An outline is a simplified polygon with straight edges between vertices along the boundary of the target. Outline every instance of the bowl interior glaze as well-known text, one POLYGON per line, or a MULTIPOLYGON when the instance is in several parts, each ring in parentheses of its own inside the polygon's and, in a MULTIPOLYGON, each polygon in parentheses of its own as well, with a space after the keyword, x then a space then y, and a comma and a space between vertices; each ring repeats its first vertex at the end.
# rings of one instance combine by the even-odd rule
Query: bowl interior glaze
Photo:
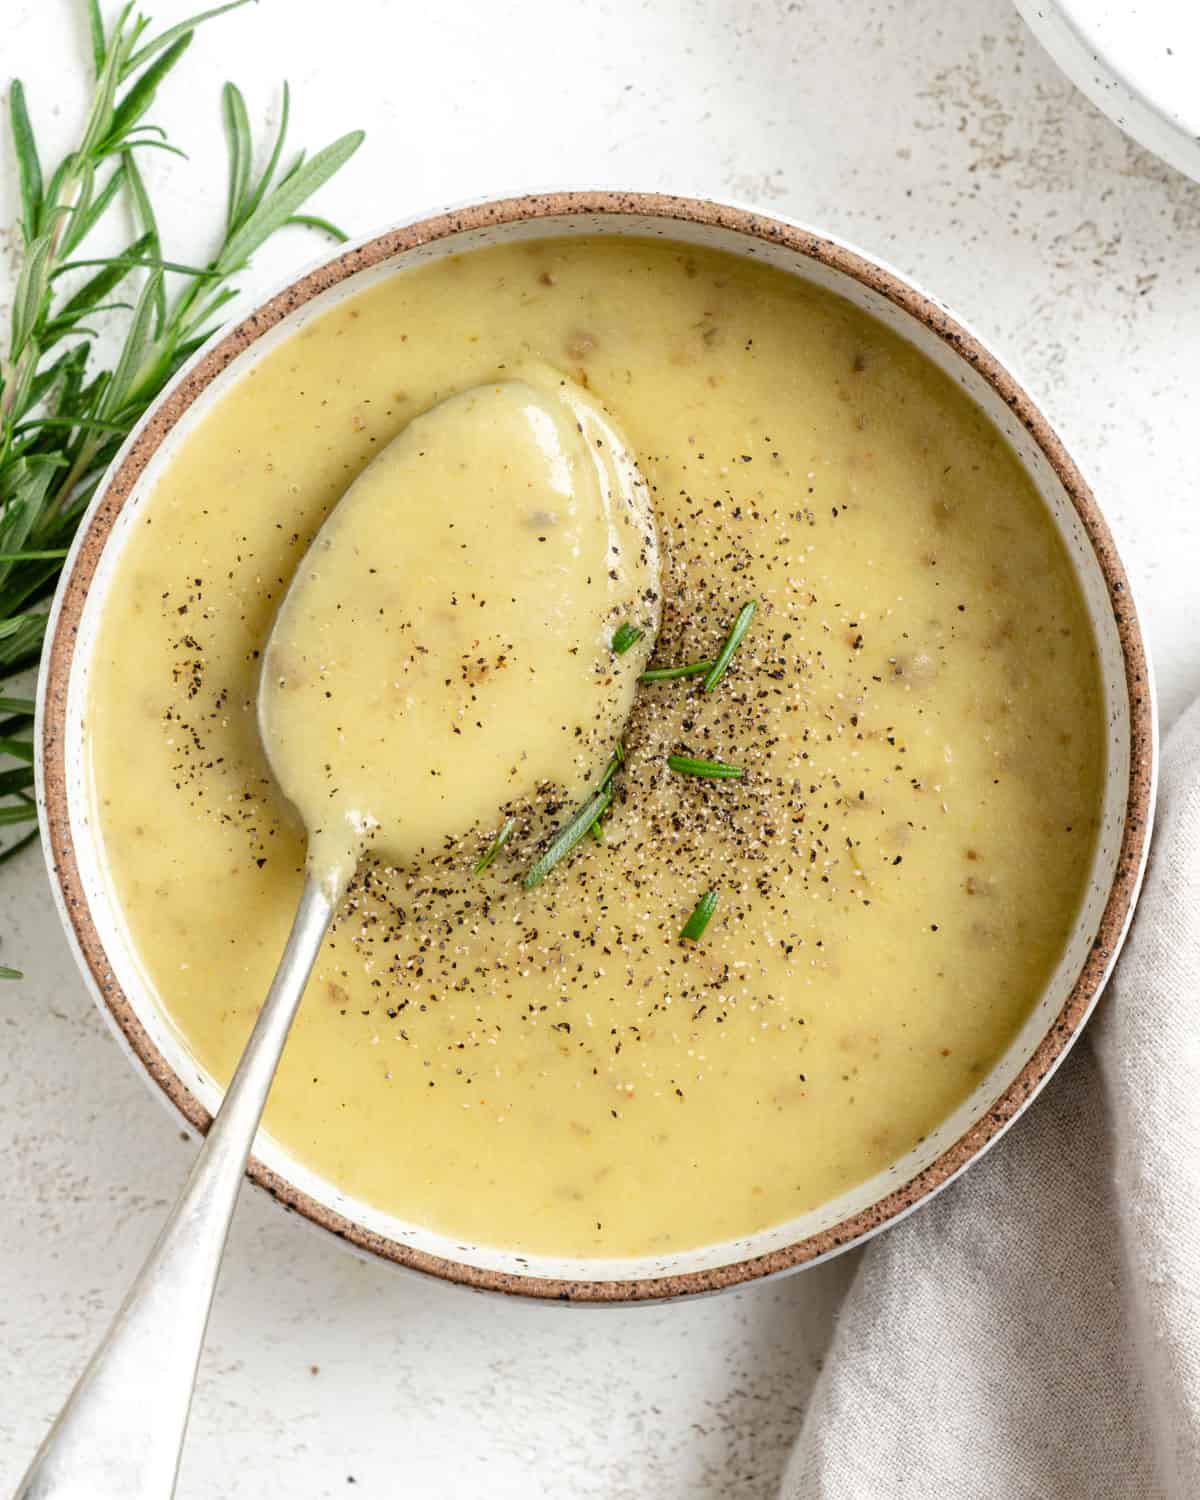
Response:
POLYGON ((960 384, 1005 435, 1032 479, 1073 561, 1097 639, 1106 709, 1108 757, 1101 828, 1082 909, 1058 967, 1011 1047, 948 1120, 899 1162, 822 1208, 749 1237, 675 1254, 639 1259, 557 1259, 456 1241, 386 1215, 337 1191, 260 1132, 250 1174, 282 1203, 360 1249, 390 1261, 473 1286, 536 1297, 601 1302, 641 1301, 710 1291, 811 1263, 856 1243, 920 1204, 975 1159, 1029 1102, 1065 1053, 1093 1006, 1124 937, 1144 866, 1153 803, 1156 751, 1150 674, 1124 570, 1089 490, 1042 415, 1012 378, 940 303, 846 246, 794 224, 705 201, 636 194, 560 193, 481 204, 407 223, 346 250, 282 290, 198 355, 174 382, 116 457, 83 524, 56 599, 43 668, 39 753, 44 838, 63 921, 98 1004, 142 1073, 195 1128, 205 1129, 221 1095, 160 1009, 132 949, 106 874, 89 804, 83 715, 97 622, 130 527, 176 445, 221 394, 271 348, 335 302, 402 268, 496 242, 584 234, 667 237, 763 261, 845 298, 896 331, 960 384))

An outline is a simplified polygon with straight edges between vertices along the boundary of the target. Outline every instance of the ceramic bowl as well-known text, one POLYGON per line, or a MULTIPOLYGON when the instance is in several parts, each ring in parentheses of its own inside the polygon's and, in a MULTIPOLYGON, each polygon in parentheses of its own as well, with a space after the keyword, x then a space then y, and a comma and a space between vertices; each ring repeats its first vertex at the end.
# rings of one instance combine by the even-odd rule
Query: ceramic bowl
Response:
POLYGON ((1083 907, 1054 975, 1006 1054, 941 1127, 892 1167, 814 1212, 745 1238, 654 1258, 611 1260, 537 1257, 446 1238, 349 1199, 260 1133, 249 1176, 283 1205, 374 1257, 476 1287, 531 1297, 590 1302, 642 1301, 708 1292, 806 1266, 854 1245, 919 1206, 982 1154, 1030 1102, 1078 1034, 1111 970, 1131 915, 1147 852, 1156 765, 1154 718, 1147 661, 1123 566, 1087 485, 1040 411, 996 358, 937 301, 897 274, 828 236, 777 218, 700 200, 605 192, 566 192, 481 203, 400 225, 342 252, 270 297, 189 363, 127 441, 98 490, 67 564, 52 615, 43 670, 39 746, 44 837, 62 919, 92 993, 137 1068, 192 1127, 204 1132, 221 1094, 168 1024, 138 968, 103 875, 102 851, 90 814, 82 717, 97 624, 117 561, 155 476, 188 428, 271 347, 333 303, 403 268, 487 244, 583 234, 665 237, 765 262, 849 300, 904 337, 961 385, 1006 436, 1035 485, 1074 563, 1097 638, 1107 713, 1107 771, 1101 828, 1083 907))
POLYGON ((1066 75, 1103 112, 1136 141, 1182 172, 1200 181, 1200 93, 1195 84, 1200 59, 1200 8, 1186 0, 1015 0, 1027 25, 1066 75))

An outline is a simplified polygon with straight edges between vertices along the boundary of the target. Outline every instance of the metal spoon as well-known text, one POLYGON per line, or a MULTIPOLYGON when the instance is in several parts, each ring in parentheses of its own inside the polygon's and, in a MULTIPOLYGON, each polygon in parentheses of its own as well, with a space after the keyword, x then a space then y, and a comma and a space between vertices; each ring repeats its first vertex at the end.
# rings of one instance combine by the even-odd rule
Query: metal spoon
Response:
POLYGON ((335 907, 309 875, 281 962, 242 1058, 181 1195, 108 1332, 85 1369, 18 1489, 13 1500, 163 1500, 173 1494, 200 1353, 227 1236, 257 1127, 294 1016, 335 907))
MULTIPOLYGON (((298 1005, 362 844, 338 871, 309 867, 287 945, 253 1031, 185 1187, 106 1336, 85 1369, 18 1488, 14 1500, 169 1500, 174 1490, 199 1358, 226 1240, 257 1129, 298 1005)), ((565 400, 594 454, 594 433, 602 431, 626 467, 620 483, 606 477, 604 543, 609 548, 622 520, 641 535, 639 569, 653 569, 653 590, 638 590, 646 639, 635 659, 625 658, 635 682, 658 627, 657 550, 645 484, 595 401, 555 376, 553 399, 565 400)), ((310 548, 328 547, 330 524, 389 451, 385 450, 341 500, 310 548)), ((263 656, 266 677, 285 602, 263 656)), ((260 683, 260 734, 264 696, 274 685, 260 683)), ((278 775, 269 734, 263 743, 278 775)), ((612 559, 601 550, 600 561, 606 570, 612 559)))

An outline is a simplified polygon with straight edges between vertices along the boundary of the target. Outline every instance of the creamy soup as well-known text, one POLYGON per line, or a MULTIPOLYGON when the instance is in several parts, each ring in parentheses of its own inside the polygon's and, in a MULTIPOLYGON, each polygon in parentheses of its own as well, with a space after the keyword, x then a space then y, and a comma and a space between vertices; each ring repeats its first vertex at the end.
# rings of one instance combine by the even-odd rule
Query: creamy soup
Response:
MULTIPOLYGON (((112 884, 148 981, 199 1063, 222 1082, 231 1074, 283 945, 302 881, 306 844, 268 770, 255 723, 260 656, 280 603, 313 535, 369 461, 441 400, 538 363, 592 393, 625 435, 648 483, 661 545, 662 617, 650 669, 714 662, 745 604, 758 605, 718 681, 710 670, 640 683, 623 733, 624 762, 552 771, 530 797, 476 821, 465 784, 458 832, 448 784, 445 845, 414 860, 367 859, 353 880, 315 970, 267 1110, 267 1128, 293 1155, 352 1195, 408 1221, 485 1244, 580 1256, 653 1253, 737 1237, 812 1209, 896 1161, 951 1113, 1012 1040, 1058 959, 1080 902, 1096 826, 1102 766, 1102 713, 1094 643, 1064 550, 1010 449, 962 392, 905 343, 844 302, 755 263, 665 242, 573 239, 486 249, 396 274, 326 312, 255 364, 178 448, 131 532, 101 625, 87 717, 95 799, 112 884), (602 821, 536 883, 528 879, 600 776, 612 795, 602 821)), ((382 577, 398 577, 431 538, 416 510, 407 525, 363 532, 382 577)), ((564 672, 561 723, 582 726, 595 686, 564 672)), ((511 515, 473 522, 472 546, 528 523, 519 504, 511 515)), ((350 737, 374 713, 361 684, 338 721, 350 737)), ((399 760, 396 793, 428 796, 414 768, 399 760)), ((462 644, 448 619, 436 648, 459 661, 462 644)), ((448 671, 446 721, 463 705, 461 685, 448 671)), ((550 612, 533 623, 574 645, 550 612)))

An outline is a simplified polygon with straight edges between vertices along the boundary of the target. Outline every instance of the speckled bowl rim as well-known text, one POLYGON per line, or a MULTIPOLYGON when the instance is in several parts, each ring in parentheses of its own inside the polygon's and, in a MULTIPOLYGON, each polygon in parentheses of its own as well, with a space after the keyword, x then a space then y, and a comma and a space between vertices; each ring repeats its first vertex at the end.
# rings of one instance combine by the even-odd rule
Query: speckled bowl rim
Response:
POLYGON ((835 241, 780 219, 698 198, 614 191, 547 192, 482 202, 403 225, 344 251, 292 283, 218 338, 156 405, 106 476, 60 584, 43 658, 38 739, 43 838, 63 917, 98 999, 148 1075, 189 1124, 204 1134, 212 1117, 156 1048, 115 978, 88 905, 71 831, 65 751, 69 677, 81 613, 107 537, 149 459, 196 397, 234 359, 296 309, 347 278, 409 250, 461 233, 525 221, 583 215, 643 217, 713 227, 784 247, 862 283, 921 322, 979 374, 1011 410, 1047 460, 1079 517, 1106 584, 1123 657, 1130 712, 1130 781, 1116 871, 1091 950, 1069 996, 1025 1066, 977 1122, 919 1174, 866 1209, 785 1247, 718 1267, 633 1280, 565 1280, 472 1267, 386 1238, 329 1209, 254 1158, 248 1166, 250 1179, 289 1209, 375 1257, 466 1286, 532 1298, 593 1303, 643 1302, 709 1293, 813 1264, 870 1236, 929 1198, 983 1152, 1025 1107, 1074 1042, 1107 978, 1132 914, 1148 849, 1156 771, 1155 717, 1148 662, 1124 567, 1090 490, 1047 420, 1004 367, 937 303, 889 270, 835 241))

